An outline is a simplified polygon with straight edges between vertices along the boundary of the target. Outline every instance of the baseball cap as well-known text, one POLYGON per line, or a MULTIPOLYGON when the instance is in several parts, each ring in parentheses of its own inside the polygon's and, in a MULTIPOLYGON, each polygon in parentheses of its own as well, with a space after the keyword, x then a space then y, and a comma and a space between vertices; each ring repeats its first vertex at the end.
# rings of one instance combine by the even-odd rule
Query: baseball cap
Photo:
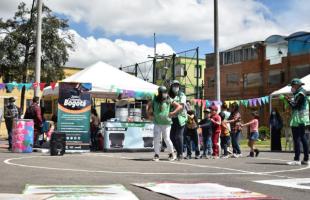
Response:
POLYGON ((212 111, 208 108, 206 109, 202 112, 209 113, 212 111))
POLYGON ((210 107, 211 111, 218 111, 218 107, 214 105, 210 107))
POLYGON ((10 97, 8 100, 10 101, 8 102, 15 102, 16 101, 14 97, 10 97))
POLYGON ((171 83, 171 85, 177 85, 175 84, 179 85, 180 85, 180 84, 178 80, 173 80, 171 83))
POLYGON ((166 93, 167 92, 167 88, 165 86, 161 86, 158 88, 158 92, 161 93, 166 93))
POLYGON ((299 78, 294 78, 293 80, 292 78, 291 84, 290 82, 289 86, 296 85, 304 85, 304 82, 303 84, 299 78))

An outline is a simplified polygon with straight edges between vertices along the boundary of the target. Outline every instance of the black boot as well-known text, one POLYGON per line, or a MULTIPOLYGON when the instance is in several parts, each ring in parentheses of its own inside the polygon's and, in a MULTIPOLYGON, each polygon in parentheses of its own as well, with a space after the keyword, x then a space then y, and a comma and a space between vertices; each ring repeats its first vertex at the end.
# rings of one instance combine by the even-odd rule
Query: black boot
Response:
POLYGON ((254 152, 250 152, 250 154, 246 157, 254 157, 254 152))
POLYGON ((255 157, 259 157, 258 156, 260 152, 258 149, 256 149, 254 150, 255 154, 255 157))

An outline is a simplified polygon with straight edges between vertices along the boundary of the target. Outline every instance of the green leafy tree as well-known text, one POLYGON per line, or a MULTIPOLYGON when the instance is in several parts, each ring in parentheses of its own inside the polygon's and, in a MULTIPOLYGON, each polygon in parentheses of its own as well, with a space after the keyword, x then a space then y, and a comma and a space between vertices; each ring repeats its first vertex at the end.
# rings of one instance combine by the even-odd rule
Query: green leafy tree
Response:
MULTIPOLYGON (((12 19, 8 19, 5 21, 0 18, 0 64, 1 72, 4 82, 10 82, 14 81, 19 82, 32 82, 35 80, 34 76, 35 72, 36 34, 37 11, 35 4, 35 0, 33 0, 31 9, 27 8, 26 3, 20 3, 17 11, 12 19)), ((55 16, 49 8, 43 5, 42 12, 42 41, 41 82, 49 82, 63 79, 64 77, 63 67, 68 60, 69 57, 68 50, 73 49, 74 41, 74 37, 68 30, 68 21, 55 16)), ((23 108, 25 96, 25 86, 21 93, 21 108, 23 108)))

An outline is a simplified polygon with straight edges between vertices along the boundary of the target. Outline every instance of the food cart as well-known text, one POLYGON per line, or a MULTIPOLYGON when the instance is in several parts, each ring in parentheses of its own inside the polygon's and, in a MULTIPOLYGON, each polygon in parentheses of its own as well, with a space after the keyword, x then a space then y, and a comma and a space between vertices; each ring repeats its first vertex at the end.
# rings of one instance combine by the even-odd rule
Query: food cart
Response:
MULTIPOLYGON (((115 115, 111 118, 102 122, 100 131, 104 138, 103 149, 107 151, 112 150, 148 150, 153 148, 153 131, 154 125, 143 116, 143 104, 135 102, 134 100, 149 99, 156 93, 158 86, 131 75, 103 62, 98 62, 62 81, 64 82, 69 82, 92 83, 92 88, 90 92, 93 99, 108 99, 112 101, 115 100, 117 101, 129 98, 133 100, 125 106, 118 107, 117 104, 114 109, 115 115)), ((47 101, 50 100, 55 101, 59 92, 59 88, 57 84, 54 90, 50 87, 48 87, 43 90, 43 99, 47 101)), ((55 103, 49 103, 49 105, 55 105, 55 103)), ((53 108, 54 112, 55 112, 57 108, 53 108)))

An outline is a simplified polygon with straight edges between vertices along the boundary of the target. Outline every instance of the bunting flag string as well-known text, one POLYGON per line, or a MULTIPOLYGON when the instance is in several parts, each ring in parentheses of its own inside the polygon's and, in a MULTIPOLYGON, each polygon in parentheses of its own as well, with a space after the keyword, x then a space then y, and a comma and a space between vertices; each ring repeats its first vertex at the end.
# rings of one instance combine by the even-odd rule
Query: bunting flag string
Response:
MULTIPOLYGON (((37 82, 33 83, 18 83, 14 81, 15 82, 5 83, 0 83, 0 90, 4 90, 5 88, 8 92, 12 92, 16 87, 20 92, 25 86, 26 91, 27 91, 32 88, 35 89, 38 87, 40 87, 40 90, 43 91, 43 90, 48 84, 44 82, 38 83, 37 82)), ((50 85, 52 89, 53 90, 54 90, 57 82, 50 82, 49 86, 50 85)))

